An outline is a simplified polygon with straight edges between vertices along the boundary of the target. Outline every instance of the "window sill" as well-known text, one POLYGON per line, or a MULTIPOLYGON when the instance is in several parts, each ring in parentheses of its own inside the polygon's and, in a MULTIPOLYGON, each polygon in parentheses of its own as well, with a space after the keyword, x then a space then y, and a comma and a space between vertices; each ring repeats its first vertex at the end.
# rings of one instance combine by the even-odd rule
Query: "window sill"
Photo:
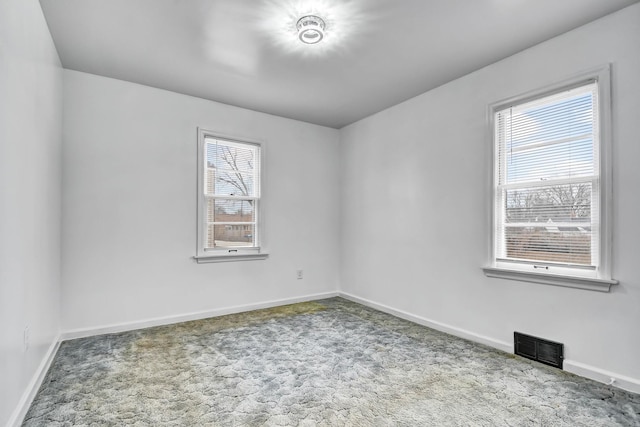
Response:
POLYGON ((260 253, 229 254, 207 255, 194 256, 195 261, 199 264, 208 263, 227 262, 244 261, 263 260, 268 258, 269 254, 264 252, 260 253))
POLYGON ((568 287, 603 292, 609 292, 611 285, 615 285, 619 281, 602 279, 545 274, 493 267, 484 267, 483 270, 485 275, 489 277, 516 280, 558 286, 568 287))

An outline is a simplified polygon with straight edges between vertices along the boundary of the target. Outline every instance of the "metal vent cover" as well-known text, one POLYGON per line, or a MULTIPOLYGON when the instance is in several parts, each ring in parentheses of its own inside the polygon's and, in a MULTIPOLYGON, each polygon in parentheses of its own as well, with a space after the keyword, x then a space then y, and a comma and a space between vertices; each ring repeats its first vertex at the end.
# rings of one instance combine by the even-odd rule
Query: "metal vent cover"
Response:
POLYGON ((563 344, 524 334, 518 332, 514 332, 514 353, 523 357, 545 364, 562 369, 563 367, 563 344))

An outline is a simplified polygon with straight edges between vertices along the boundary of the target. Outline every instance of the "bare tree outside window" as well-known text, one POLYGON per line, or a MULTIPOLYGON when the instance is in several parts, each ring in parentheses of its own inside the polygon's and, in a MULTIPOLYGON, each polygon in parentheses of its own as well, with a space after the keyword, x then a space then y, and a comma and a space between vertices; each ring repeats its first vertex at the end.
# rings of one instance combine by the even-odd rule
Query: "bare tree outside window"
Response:
MULTIPOLYGON (((240 171, 238 157, 238 150, 233 150, 229 147, 223 145, 221 158, 229 169, 223 170, 218 178, 220 181, 228 184, 237 190, 239 195, 249 196, 249 187, 246 181, 246 179, 240 171)), ((254 167, 253 151, 248 151, 248 158, 244 159, 246 163, 246 170, 253 171, 254 167)), ((249 203, 253 204, 252 199, 249 203)), ((237 195, 233 193, 230 195, 237 195)))

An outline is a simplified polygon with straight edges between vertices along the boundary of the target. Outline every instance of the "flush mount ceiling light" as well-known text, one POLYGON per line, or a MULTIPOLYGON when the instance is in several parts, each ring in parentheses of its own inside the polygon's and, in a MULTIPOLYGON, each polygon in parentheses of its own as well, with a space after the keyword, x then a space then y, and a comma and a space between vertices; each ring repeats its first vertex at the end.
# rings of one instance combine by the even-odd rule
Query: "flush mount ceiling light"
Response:
POLYGON ((299 40, 306 44, 315 44, 320 42, 324 37, 325 21, 319 17, 314 15, 307 15, 302 17, 298 20, 296 25, 298 32, 298 36, 299 40))

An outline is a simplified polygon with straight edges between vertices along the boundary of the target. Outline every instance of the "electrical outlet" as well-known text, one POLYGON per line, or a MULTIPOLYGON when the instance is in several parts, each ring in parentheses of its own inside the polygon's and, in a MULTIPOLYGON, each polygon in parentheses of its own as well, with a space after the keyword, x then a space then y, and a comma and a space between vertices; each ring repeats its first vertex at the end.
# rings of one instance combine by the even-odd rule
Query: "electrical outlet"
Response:
POLYGON ((298 280, 303 279, 303 270, 299 269, 301 270, 297 270, 297 278, 298 280))
POLYGON ((23 333, 23 351, 26 352, 28 351, 30 343, 29 331, 29 327, 27 326, 25 326, 23 333))

